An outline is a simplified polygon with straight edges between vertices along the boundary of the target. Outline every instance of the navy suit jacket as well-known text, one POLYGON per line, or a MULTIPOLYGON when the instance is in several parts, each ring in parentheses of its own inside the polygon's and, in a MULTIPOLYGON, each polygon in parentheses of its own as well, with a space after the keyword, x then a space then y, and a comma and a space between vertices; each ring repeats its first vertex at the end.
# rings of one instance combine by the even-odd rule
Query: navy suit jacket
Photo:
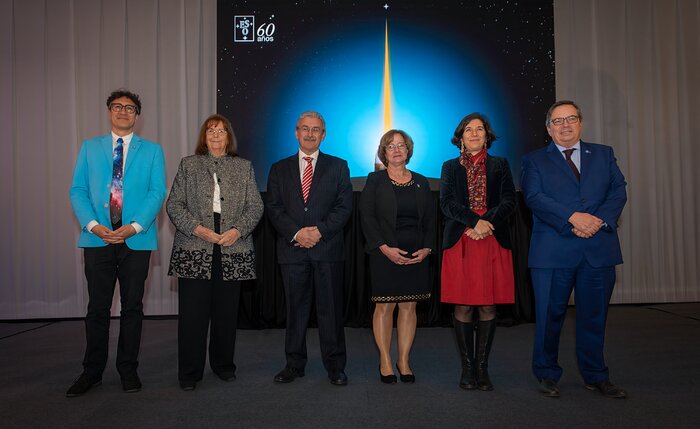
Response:
POLYGON ((580 183, 576 178, 561 153, 553 142, 546 147, 527 154, 522 159, 522 171, 521 184, 525 200, 533 215, 533 227, 529 255, 529 268, 574 268, 585 258, 592 267, 614 266, 623 262, 617 231, 619 217, 627 200, 625 179, 617 164, 612 148, 604 145, 581 142, 581 160, 580 183), (579 238, 571 231, 572 226, 567 219, 575 212, 583 212, 597 216, 607 224, 591 238, 579 238))
POLYGON ((471 210, 469 204, 466 169, 462 166, 458 158, 451 159, 443 163, 440 186, 440 205, 445 218, 445 225, 442 244, 444 249, 454 246, 468 227, 472 229, 481 218, 492 223, 495 229, 494 236, 502 247, 511 250, 510 230, 508 226, 508 222, 515 210, 516 203, 515 196, 515 190, 509 164, 505 158, 491 156, 487 154, 486 167, 487 212, 480 216, 471 210))
POLYGON ((301 186, 298 153, 273 164, 269 173, 266 198, 266 210, 270 220, 277 231, 277 252, 278 262, 282 264, 297 263, 304 261, 344 261, 344 238, 343 229, 350 216, 352 209, 352 189, 347 162, 339 158, 319 152, 308 198, 308 202, 304 203, 301 186), (317 226, 322 236, 321 241, 311 249, 294 246, 293 236, 303 227, 317 226))

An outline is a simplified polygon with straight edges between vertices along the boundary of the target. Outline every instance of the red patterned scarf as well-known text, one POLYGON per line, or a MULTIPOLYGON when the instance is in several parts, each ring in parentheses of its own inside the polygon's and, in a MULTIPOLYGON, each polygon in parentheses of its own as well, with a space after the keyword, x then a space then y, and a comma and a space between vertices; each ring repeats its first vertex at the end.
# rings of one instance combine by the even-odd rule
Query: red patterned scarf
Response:
POLYGON ((463 152, 460 156, 460 162, 466 169, 469 202, 471 210, 477 212, 487 210, 486 191, 486 167, 485 165, 487 152, 485 148, 473 155, 467 152, 463 152))

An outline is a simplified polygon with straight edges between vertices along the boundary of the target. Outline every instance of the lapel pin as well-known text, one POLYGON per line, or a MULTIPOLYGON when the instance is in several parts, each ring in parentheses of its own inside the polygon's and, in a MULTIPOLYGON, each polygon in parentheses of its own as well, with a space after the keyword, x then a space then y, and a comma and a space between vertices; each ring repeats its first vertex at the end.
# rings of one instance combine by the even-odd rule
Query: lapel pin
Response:
POLYGON ((586 154, 590 154, 591 153, 590 150, 586 150, 584 151, 586 154))

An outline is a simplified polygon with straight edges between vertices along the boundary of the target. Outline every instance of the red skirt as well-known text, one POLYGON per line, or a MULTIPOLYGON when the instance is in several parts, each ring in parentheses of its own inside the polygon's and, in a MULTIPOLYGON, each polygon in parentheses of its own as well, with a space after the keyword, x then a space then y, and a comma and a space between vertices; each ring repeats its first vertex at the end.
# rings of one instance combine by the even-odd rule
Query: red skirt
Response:
POLYGON ((514 304, 514 284, 512 256, 511 251, 500 246, 493 235, 481 240, 474 240, 463 234, 459 242, 450 248, 443 251, 441 278, 441 302, 462 305, 481 305, 514 304))

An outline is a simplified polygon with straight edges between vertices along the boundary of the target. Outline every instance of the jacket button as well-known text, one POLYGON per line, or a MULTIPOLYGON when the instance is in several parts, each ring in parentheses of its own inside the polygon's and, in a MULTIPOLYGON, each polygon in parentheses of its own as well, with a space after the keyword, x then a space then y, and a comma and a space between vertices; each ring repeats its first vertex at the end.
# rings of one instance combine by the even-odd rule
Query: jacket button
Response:
POLYGON ((217 180, 220 184, 221 180, 220 177, 219 179, 218 177, 217 180))
POLYGON ((224 201, 224 197, 221 197, 220 200, 223 201, 224 201))

